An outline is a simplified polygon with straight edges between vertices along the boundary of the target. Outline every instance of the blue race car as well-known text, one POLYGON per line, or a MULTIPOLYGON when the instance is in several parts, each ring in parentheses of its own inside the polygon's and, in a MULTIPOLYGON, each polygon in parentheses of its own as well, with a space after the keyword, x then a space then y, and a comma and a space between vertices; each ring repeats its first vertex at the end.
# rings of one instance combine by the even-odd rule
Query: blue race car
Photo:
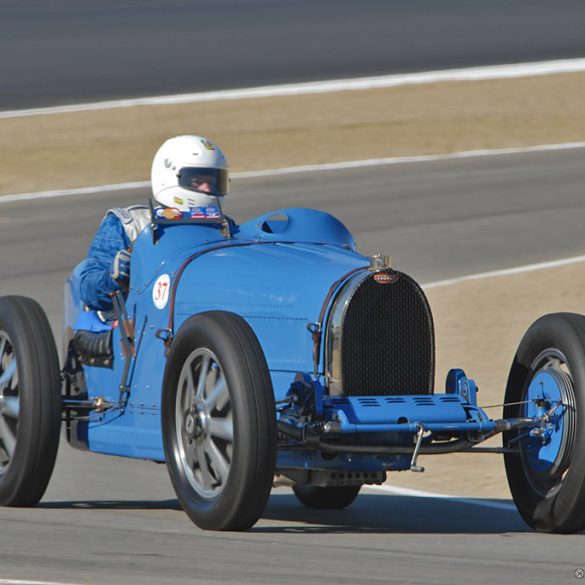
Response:
POLYGON ((200 528, 215 530, 245 530, 261 517, 273 483, 291 485, 299 501, 308 507, 338 509, 350 505, 363 485, 383 483, 389 471, 423 471, 416 460, 420 454, 482 451, 481 442, 503 431, 504 447, 482 450, 504 452, 513 497, 526 522, 542 531, 571 532, 585 528, 585 405, 585 370, 575 356, 585 353, 585 333, 569 352, 551 340, 520 349, 511 373, 505 418, 493 421, 476 403, 476 385, 460 368, 448 372, 445 394, 434 394, 435 356, 433 318, 423 291, 411 277, 392 268, 387 257, 359 255, 350 232, 330 214, 308 209, 287 209, 238 225, 224 217, 197 217, 158 208, 134 244, 129 291, 113 296, 113 320, 87 311, 79 297, 79 265, 66 282, 64 364, 61 370, 47 319, 37 303, 21 296, 0 298, 0 505, 34 506, 43 495, 53 470, 62 421, 71 446, 105 454, 166 462, 180 505, 200 528))

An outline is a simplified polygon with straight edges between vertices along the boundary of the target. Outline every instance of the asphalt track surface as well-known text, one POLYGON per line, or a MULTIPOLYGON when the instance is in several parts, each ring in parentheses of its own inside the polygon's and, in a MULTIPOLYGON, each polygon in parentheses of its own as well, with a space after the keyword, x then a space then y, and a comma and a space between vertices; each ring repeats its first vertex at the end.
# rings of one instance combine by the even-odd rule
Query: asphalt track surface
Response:
POLYGON ((585 56, 585 3, 581 0, 399 0, 164 0, 101 0, 97 2, 73 0, 1 0, 0 5, 0 110, 16 109, 74 103, 295 82, 569 58, 585 56))
MULTIPOLYGON (((197 529, 179 508, 163 465, 78 452, 62 443, 54 475, 41 505, 33 509, 0 509, 0 578, 62 581, 69 583, 161 584, 198 583, 268 584, 325 583, 426 583, 454 585, 472 583, 573 583, 575 570, 585 565, 582 536, 553 536, 530 533, 515 511, 444 500, 390 495, 365 491, 349 510, 338 512, 305 511, 287 489, 274 490, 262 520, 248 533, 206 533, 197 529)), ((467 159, 241 180, 234 184, 230 211, 239 221, 278 207, 315 205, 338 215, 351 229, 364 252, 392 251, 399 267, 424 282, 482 271, 583 254, 582 224, 585 214, 583 150, 568 151, 467 159)), ((56 332, 60 326, 63 283, 66 273, 82 258, 105 209, 112 205, 126 205, 143 200, 144 193, 122 192, 99 196, 71 197, 0 205, 0 242, 2 274, 0 294, 17 293, 35 296, 47 309, 56 332)))

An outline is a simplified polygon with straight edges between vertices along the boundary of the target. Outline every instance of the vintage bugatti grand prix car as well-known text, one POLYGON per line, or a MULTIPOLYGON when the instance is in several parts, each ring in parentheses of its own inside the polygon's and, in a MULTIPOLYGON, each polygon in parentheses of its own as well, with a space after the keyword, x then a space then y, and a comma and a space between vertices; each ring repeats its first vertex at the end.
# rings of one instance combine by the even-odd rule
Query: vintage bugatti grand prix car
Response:
POLYGON ((330 214, 307 209, 287 209, 238 225, 217 214, 187 214, 158 208, 134 244, 129 293, 113 297, 116 327, 78 337, 79 322, 86 312, 79 296, 79 266, 67 279, 63 369, 59 368, 56 349, 46 317, 37 303, 24 297, 0 298, 0 504, 16 506, 34 505, 42 497, 53 470, 62 420, 71 446, 107 454, 166 462, 181 506, 199 527, 216 530, 242 530, 251 527, 262 514, 274 481, 290 483, 299 501, 310 507, 336 509, 350 505, 364 484, 381 484, 389 471, 420 470, 418 455, 480 449, 480 442, 503 431, 504 441, 503 451, 514 500, 526 521, 540 531, 580 531, 585 525, 584 349, 583 319, 569 347, 549 332, 576 324, 566 317, 542 324, 522 342, 511 372, 504 419, 492 420, 476 403, 476 384, 459 368, 448 372, 445 393, 433 394, 435 359, 433 319, 423 291, 411 277, 393 269, 385 256, 360 256, 350 232, 330 214))

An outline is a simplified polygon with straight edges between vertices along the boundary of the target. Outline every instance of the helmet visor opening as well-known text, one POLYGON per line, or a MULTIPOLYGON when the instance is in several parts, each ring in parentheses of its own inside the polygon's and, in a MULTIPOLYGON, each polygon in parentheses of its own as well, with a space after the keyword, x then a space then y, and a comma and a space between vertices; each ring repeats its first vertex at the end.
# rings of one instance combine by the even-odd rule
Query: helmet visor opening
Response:
POLYGON ((226 169, 195 167, 185 167, 180 169, 177 175, 179 186, 189 190, 216 196, 223 196, 228 194, 228 172, 226 169))

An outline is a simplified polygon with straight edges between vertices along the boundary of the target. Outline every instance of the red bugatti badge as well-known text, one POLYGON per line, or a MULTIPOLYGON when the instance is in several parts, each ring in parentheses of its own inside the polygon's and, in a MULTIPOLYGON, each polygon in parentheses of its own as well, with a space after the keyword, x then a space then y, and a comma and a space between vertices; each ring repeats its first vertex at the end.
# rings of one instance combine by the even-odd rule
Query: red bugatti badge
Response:
POLYGON ((395 272, 389 272, 391 273, 383 272, 378 272, 380 273, 375 273, 373 277, 375 281, 379 284, 393 284, 399 280, 399 274, 395 272))

